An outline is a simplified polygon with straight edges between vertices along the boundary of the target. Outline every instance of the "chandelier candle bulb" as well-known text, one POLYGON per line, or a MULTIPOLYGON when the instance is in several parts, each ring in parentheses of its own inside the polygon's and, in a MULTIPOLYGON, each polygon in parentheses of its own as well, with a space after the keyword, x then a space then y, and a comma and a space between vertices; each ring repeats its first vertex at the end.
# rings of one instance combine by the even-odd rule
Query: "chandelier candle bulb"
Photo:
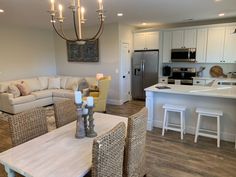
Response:
POLYGON ((98 0, 99 6, 99 10, 103 10, 103 7, 102 0, 98 0))
POLYGON ((87 96, 87 106, 92 107, 94 105, 94 101, 93 97, 89 96, 88 98, 87 96))
POLYGON ((62 11, 63 8, 61 4, 59 4, 59 18, 63 18, 62 11))
POLYGON ((82 93, 79 91, 75 91, 75 103, 78 104, 82 104, 82 93))
POLYGON ((81 19, 84 23, 85 17, 84 19, 85 9, 84 7, 81 7, 81 19))
POLYGON ((75 7, 75 0, 71 0, 71 6, 74 7, 75 7))
POLYGON ((51 11, 54 11, 55 9, 55 0, 51 0, 51 11))

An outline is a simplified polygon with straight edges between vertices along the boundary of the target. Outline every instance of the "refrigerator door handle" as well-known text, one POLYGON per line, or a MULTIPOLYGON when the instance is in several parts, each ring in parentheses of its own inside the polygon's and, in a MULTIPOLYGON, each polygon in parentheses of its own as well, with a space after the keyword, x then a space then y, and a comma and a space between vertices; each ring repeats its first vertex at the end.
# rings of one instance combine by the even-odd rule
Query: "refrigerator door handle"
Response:
POLYGON ((146 71, 145 70, 145 62, 146 61, 142 60, 142 72, 146 71))

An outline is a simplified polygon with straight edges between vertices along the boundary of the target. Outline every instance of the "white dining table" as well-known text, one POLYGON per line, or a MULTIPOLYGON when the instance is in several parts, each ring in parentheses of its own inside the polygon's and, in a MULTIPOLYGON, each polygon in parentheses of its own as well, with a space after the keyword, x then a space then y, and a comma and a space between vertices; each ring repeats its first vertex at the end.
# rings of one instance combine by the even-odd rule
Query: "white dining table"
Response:
MULTIPOLYGON (((76 139, 75 137, 76 125, 76 121, 75 121, 41 136, 27 142, 18 146, 12 148, 4 152, 0 153, 0 163, 3 164, 8 175, 8 177, 15 177, 15 172, 16 172, 26 177, 81 177, 85 175, 91 169, 92 161, 92 147, 94 138, 90 138, 86 137, 82 139, 76 139)), ((128 118, 106 114, 100 113, 94 113, 94 117, 95 131, 97 132, 98 136, 107 132, 119 123, 123 122, 127 125, 128 118)))

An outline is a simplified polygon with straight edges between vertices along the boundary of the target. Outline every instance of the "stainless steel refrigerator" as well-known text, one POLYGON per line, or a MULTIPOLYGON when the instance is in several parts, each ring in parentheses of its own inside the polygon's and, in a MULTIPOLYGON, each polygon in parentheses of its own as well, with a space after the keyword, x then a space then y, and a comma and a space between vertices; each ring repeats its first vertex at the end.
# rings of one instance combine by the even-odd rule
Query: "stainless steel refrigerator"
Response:
POLYGON ((158 71, 159 55, 159 51, 137 51, 133 53, 132 60, 132 98, 135 99, 145 99, 145 94, 144 89, 158 83, 158 71))

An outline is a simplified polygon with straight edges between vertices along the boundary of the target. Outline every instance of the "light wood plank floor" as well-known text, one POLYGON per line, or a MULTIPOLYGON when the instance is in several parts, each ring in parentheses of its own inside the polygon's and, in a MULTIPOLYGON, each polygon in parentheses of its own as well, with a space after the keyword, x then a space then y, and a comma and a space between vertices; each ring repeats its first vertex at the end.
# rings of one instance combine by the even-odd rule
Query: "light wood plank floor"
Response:
MULTIPOLYGON (((234 148, 234 144, 232 143, 221 141, 221 148, 216 148, 216 141, 211 139, 205 138, 199 138, 199 143, 193 143, 194 136, 192 135, 186 134, 181 142, 179 133, 171 131, 167 132, 163 138, 161 135, 161 130, 156 128, 154 131, 147 133, 147 147, 146 145, 147 157, 148 177, 236 177, 236 151, 234 148)), ((110 114, 125 116, 129 116, 138 111, 144 106, 144 102, 138 101, 132 101, 120 106, 108 105, 107 109, 107 113, 110 114)), ((9 149, 11 146, 11 142, 9 134, 9 129, 8 124, 4 121, 0 121, 0 152, 9 149)), ((0 166, 0 177, 7 177, 2 166, 0 166)))

